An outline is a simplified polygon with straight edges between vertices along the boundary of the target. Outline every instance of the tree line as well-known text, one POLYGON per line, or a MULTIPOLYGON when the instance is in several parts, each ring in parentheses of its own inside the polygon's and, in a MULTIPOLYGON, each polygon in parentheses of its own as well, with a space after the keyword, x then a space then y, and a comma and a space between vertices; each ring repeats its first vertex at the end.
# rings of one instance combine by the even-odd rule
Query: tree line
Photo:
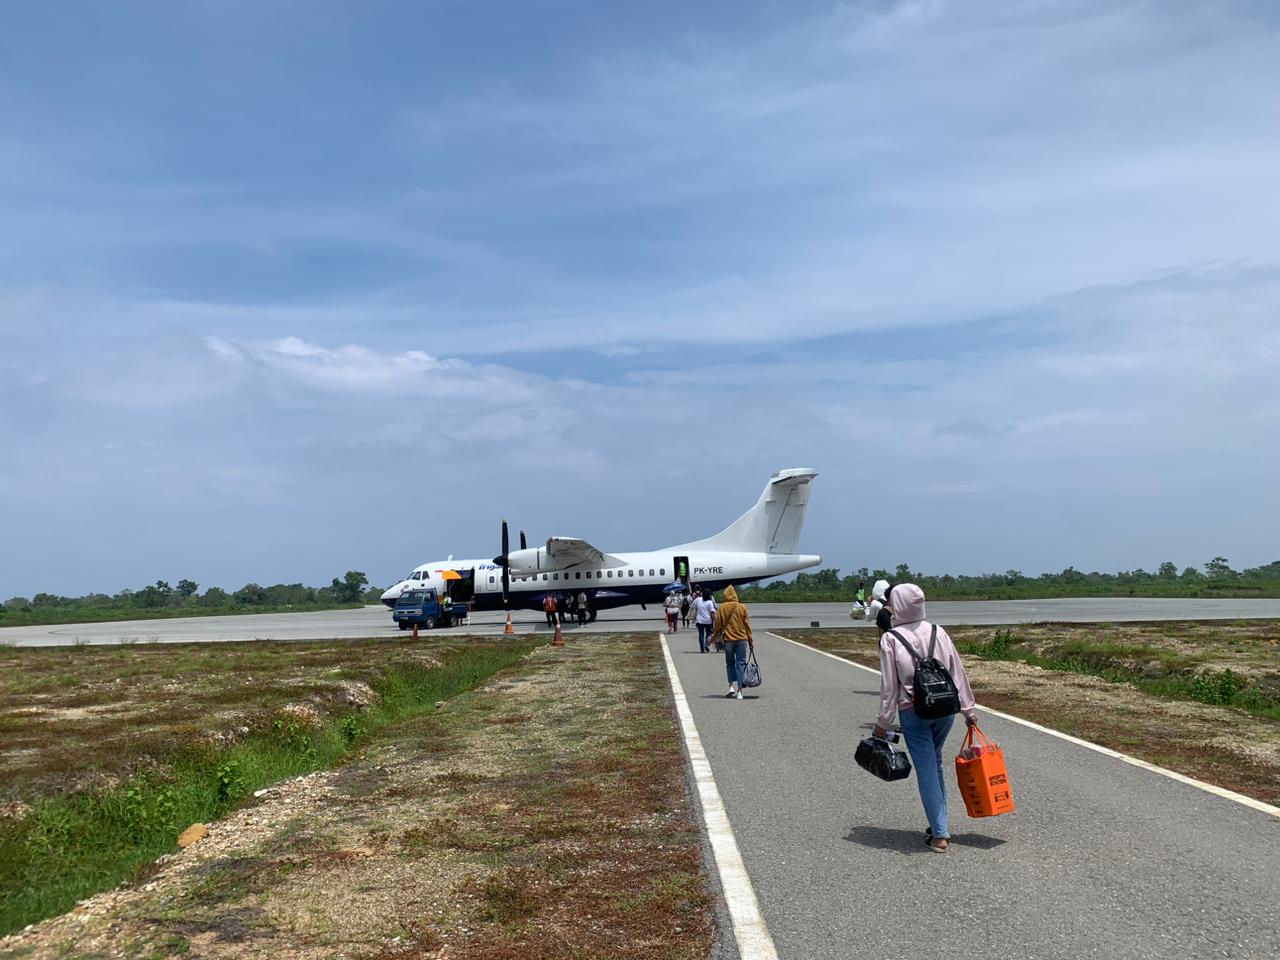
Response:
POLYGON ((861 568, 842 577, 838 568, 825 568, 813 573, 800 572, 794 579, 747 587, 740 592, 744 600, 786 602, 852 601, 861 581, 869 592, 876 579, 885 579, 892 583, 913 582, 921 586, 929 598, 940 600, 999 600, 1083 597, 1280 597, 1280 561, 1236 572, 1226 557, 1217 556, 1199 568, 1188 566, 1180 571, 1173 562, 1162 562, 1153 573, 1140 569, 1112 573, 1080 571, 1070 566, 1060 572, 1028 576, 1016 570, 980 575, 938 575, 914 571, 904 562, 893 570, 861 568))
POLYGON ((367 575, 360 571, 347 571, 342 578, 334 577, 328 586, 312 587, 297 583, 266 586, 251 582, 233 592, 214 586, 200 592, 199 584, 190 579, 179 579, 175 586, 162 579, 139 589, 126 589, 114 594, 90 593, 76 598, 41 592, 29 598, 19 596, 11 598, 0 605, 0 626, 13 625, 172 616, 322 609, 377 602, 382 589, 370 586, 367 575))

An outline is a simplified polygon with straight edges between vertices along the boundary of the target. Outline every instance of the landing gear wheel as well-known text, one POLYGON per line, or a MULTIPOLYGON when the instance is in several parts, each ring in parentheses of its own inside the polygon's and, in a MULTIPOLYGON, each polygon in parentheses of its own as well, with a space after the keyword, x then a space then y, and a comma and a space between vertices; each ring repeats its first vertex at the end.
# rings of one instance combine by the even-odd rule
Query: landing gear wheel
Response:
POLYGON ((436 618, 433 616, 427 616, 424 622, 424 628, 428 630, 433 629, 436 624, 436 618))

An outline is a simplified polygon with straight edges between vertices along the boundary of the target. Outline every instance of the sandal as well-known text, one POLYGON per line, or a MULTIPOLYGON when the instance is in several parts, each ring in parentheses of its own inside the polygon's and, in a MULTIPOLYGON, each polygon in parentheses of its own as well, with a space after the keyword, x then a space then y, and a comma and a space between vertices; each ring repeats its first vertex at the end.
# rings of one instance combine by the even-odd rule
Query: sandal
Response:
POLYGON ((926 845, 931 851, 939 853, 946 853, 949 847, 949 838, 934 838, 931 834, 925 838, 926 845))

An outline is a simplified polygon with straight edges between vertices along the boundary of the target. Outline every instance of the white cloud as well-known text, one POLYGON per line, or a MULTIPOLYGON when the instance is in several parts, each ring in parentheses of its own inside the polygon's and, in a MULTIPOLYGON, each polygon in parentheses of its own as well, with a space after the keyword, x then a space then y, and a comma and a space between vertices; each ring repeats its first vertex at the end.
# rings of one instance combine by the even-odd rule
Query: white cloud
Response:
POLYGON ((473 532, 508 510, 555 531, 635 539, 639 516, 649 546, 716 527, 772 468, 810 461, 823 470, 808 545, 842 562, 907 561, 931 569, 1152 564, 1151 552, 1190 562, 1234 546, 1264 561, 1276 506, 1264 495, 1280 468, 1270 437, 1280 419, 1273 374, 1280 351, 1280 194, 1272 185, 1280 154, 1272 92, 1280 82, 1277 21, 1247 4, 1037 3, 1012 6, 939 1, 847 6, 750 36, 706 32, 638 49, 585 49, 558 64, 556 85, 473 82, 415 112, 401 91, 377 90, 379 117, 406 127, 364 151, 386 161, 375 180, 357 180, 315 158, 318 187, 258 168, 221 183, 188 168, 154 171, 168 135, 142 117, 148 148, 121 147, 109 181, 63 139, 15 142, 0 250, 0 437, 12 453, 0 470, 0 490, 29 526, 23 542, 64 541, 79 528, 106 544, 143 528, 219 543, 228 530, 250 529, 278 563, 359 548, 376 557, 465 551, 473 532), (386 520, 404 502, 435 506, 430 535, 386 520), (879 507, 913 497, 911 526, 891 526, 879 507))

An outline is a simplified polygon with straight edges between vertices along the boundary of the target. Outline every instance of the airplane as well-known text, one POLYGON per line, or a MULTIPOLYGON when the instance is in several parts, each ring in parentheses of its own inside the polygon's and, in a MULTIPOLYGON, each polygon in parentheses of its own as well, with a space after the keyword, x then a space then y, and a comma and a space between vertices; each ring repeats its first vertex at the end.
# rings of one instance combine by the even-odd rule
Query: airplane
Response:
POLYGON ((422 564, 380 596, 383 603, 392 608, 403 590, 429 588, 448 592, 455 601, 470 602, 475 611, 541 610, 546 594, 587 593, 592 622, 598 611, 631 605, 662 604, 667 586, 676 581, 716 590, 794 572, 820 564, 821 556, 795 553, 816 470, 792 467, 773 474, 753 507, 715 536, 654 551, 606 554, 580 538, 550 537, 544 546, 529 548, 522 530, 519 550, 509 550, 507 520, 501 526, 502 553, 491 559, 444 560, 422 564))

